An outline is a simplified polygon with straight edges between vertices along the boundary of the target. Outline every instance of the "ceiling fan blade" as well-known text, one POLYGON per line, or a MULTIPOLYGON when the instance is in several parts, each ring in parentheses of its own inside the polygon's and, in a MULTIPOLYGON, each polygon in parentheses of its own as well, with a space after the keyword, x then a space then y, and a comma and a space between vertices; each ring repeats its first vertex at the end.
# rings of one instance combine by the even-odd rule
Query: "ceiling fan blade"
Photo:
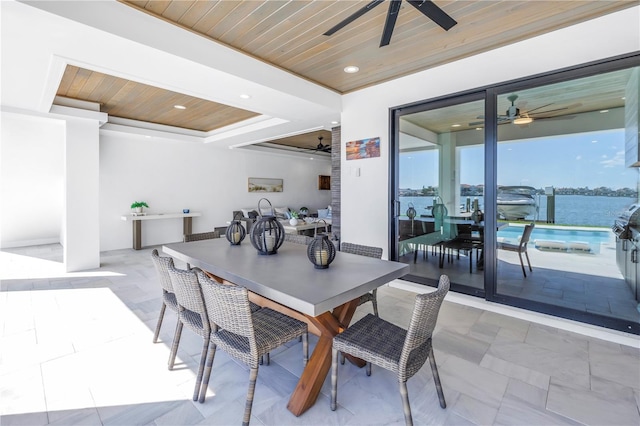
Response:
POLYGON ((387 14, 383 33, 379 47, 387 46, 390 42, 391 38, 401 5, 401 0, 391 0, 388 10, 387 14))
POLYGON ((533 114, 545 114, 554 112, 561 111, 578 107, 582 105, 581 103, 574 103, 576 104, 568 105, 568 106, 555 109, 551 110, 541 111, 533 114))
POLYGON ((344 27, 349 24, 375 7, 384 2, 384 0, 374 0, 351 15, 324 33, 324 35, 329 36, 333 34, 344 27))
POLYGON ((409 4, 410 4, 445 30, 447 31, 451 28, 458 23, 452 17, 447 14, 439 7, 429 0, 407 0, 409 4))

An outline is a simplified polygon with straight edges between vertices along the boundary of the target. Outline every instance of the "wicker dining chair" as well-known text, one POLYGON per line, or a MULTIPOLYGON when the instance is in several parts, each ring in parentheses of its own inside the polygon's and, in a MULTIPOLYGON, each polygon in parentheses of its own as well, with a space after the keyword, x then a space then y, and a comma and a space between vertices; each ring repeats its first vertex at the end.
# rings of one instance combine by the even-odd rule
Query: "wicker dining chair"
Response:
POLYGON ((159 281, 162 289, 162 304, 153 339, 153 343, 157 343, 163 320, 166 309, 168 307, 175 312, 178 313, 178 305, 169 274, 169 267, 173 265, 173 259, 170 257, 163 257, 159 256, 158 250, 154 249, 151 254, 153 263, 157 272, 159 281))
POLYGON ((441 275, 437 291, 416 296, 411 320, 408 329, 402 328, 373 315, 369 314, 334 337, 332 349, 331 396, 330 409, 336 411, 337 392, 338 354, 344 352, 367 361, 366 373, 370 376, 372 363, 397 374, 399 389, 403 404, 405 422, 408 426, 413 424, 408 396, 406 381, 421 369, 428 357, 441 408, 447 408, 432 347, 432 336, 442 302, 450 287, 449 276, 441 275))
POLYGON ((208 232, 196 233, 188 234, 184 234, 183 238, 183 242, 188 242, 204 240, 209 239, 220 238, 221 235, 219 231, 212 231, 208 232))
MULTIPOLYGON (((346 242, 342 242, 341 245, 341 252, 359 255, 381 259, 383 251, 382 248, 363 245, 346 242)), ((377 297, 377 288, 361 296, 358 305, 359 306, 367 302, 371 302, 373 306, 374 315, 379 316, 378 312, 377 297)))
MULTIPOLYGON (((183 242, 188 242, 199 241, 203 240, 220 238, 221 236, 220 231, 212 231, 208 232, 197 233, 187 234, 183 234, 183 242)), ((191 269, 191 265, 187 262, 187 269, 191 269)))
POLYGON ((202 379, 206 357, 211 335, 211 328, 197 274, 198 269, 180 270, 170 265, 169 272, 179 308, 178 313, 178 322, 176 328, 175 335, 171 351, 169 368, 172 369, 174 364, 182 331, 184 325, 195 333, 199 335, 203 338, 203 345, 201 353, 201 357, 194 390, 193 401, 197 400, 202 379))
POLYGON ((205 373, 200 394, 200 402, 204 402, 214 359, 216 348, 219 347, 232 357, 246 364, 250 369, 250 378, 243 419, 243 425, 249 425, 259 365, 259 361, 262 355, 267 353, 289 341, 302 336, 303 342, 303 361, 305 366, 308 359, 308 338, 307 325, 303 322, 268 308, 263 308, 252 313, 250 307, 247 288, 239 286, 227 285, 203 280, 202 289, 210 321, 215 325, 211 335, 212 346, 207 360, 205 373))

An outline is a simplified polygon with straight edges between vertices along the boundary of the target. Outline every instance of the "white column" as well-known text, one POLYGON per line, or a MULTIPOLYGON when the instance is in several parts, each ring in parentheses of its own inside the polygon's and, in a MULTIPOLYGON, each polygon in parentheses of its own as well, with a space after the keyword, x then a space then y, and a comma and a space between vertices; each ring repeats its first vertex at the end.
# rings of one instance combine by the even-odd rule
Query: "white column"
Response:
POLYGON ((61 242, 64 247, 64 264, 67 272, 98 268, 100 264, 99 227, 99 121, 91 119, 68 118, 66 122, 65 161, 64 206, 61 242))
POLYGON ((455 215, 458 210, 458 201, 459 186, 456 167, 456 139, 454 134, 450 132, 438 135, 438 143, 440 151, 439 162, 439 195, 446 207, 449 215, 455 215))

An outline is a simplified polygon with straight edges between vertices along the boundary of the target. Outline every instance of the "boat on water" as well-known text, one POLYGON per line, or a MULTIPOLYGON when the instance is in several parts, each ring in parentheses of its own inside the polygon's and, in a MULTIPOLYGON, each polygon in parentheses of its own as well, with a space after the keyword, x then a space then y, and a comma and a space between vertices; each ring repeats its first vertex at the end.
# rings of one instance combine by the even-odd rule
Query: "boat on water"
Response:
POLYGON ((536 188, 528 186, 499 186, 497 196, 497 209, 500 216, 507 220, 519 220, 524 219, 528 216, 534 216, 538 210, 538 205, 535 198, 536 188))

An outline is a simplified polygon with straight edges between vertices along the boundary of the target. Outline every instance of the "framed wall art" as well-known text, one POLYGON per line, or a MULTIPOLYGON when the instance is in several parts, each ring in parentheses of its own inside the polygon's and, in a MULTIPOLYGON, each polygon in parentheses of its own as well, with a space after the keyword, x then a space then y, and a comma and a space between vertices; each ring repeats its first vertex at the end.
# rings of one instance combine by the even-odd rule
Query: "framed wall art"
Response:
POLYGON ((376 138, 371 138, 348 142, 346 144, 346 160, 354 160, 378 157, 380 157, 380 137, 374 137, 376 138))
POLYGON ((273 178, 257 178, 250 177, 248 180, 248 191, 253 193, 276 192, 283 192, 283 179, 273 178))

